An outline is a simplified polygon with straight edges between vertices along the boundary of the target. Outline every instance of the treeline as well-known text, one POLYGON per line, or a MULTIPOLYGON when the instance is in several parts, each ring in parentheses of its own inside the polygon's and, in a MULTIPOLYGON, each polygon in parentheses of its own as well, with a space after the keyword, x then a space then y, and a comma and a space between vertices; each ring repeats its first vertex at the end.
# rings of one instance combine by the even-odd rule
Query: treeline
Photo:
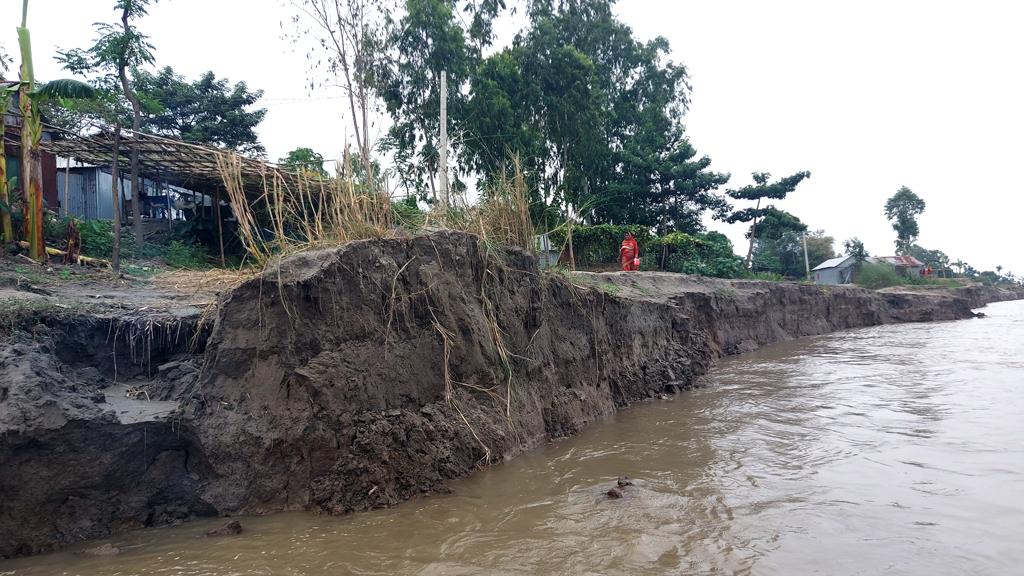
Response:
MULTIPOLYGON (((511 169, 512 162, 520 161, 529 180, 532 216, 542 230, 551 230, 567 220, 589 224, 634 224, 664 235, 674 232, 702 233, 704 216, 754 223, 772 208, 761 199, 781 198, 809 174, 802 173, 775 181, 755 181, 756 195, 733 197, 758 203, 736 212, 723 189, 731 175, 713 170, 710 157, 701 154, 687 136, 683 124, 691 89, 686 66, 672 58, 669 43, 664 37, 642 42, 614 13, 612 0, 483 0, 475 2, 448 0, 305 0, 296 4, 295 39, 314 42, 308 58, 314 79, 342 85, 348 98, 346 109, 366 175, 378 172, 371 159, 384 154, 394 161, 386 171, 387 181, 404 193, 430 205, 438 201, 440 181, 439 122, 441 75, 447 76, 447 108, 451 155, 447 176, 456 194, 475 184, 482 196, 511 169), (495 22, 512 13, 526 23, 507 46, 495 46, 495 22), (389 128, 380 142, 369 142, 373 111, 379 108, 390 118, 389 128)), ((298 150, 290 156, 295 164, 315 163, 317 158, 298 150)))

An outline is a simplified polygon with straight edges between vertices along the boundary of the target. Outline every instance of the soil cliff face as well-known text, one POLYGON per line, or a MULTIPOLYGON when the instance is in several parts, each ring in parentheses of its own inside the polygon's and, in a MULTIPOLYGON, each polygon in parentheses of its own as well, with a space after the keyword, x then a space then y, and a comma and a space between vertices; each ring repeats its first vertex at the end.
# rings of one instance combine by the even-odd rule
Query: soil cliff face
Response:
POLYGON ((252 513, 305 508, 336 513, 393 505, 417 494, 444 489, 444 482, 552 439, 569 435, 633 402, 693 386, 717 358, 781 340, 882 323, 969 318, 973 306, 1021 295, 979 287, 963 291, 872 292, 857 288, 707 279, 656 273, 581 274, 570 277, 538 271, 533 257, 516 251, 492 252, 476 236, 441 232, 415 238, 368 241, 290 257, 262 276, 238 287, 220 304, 204 352, 190 354, 176 332, 166 328, 144 363, 110 348, 109 327, 93 333, 82 318, 69 325, 82 343, 56 342, 58 331, 36 342, 4 345, 0 356, 0 556, 25 554, 134 527, 175 522, 195 515, 252 513), (115 364, 123 376, 112 384, 115 364))
POLYGON ((694 278, 671 274, 591 274, 572 279, 593 288, 580 287, 556 274, 539 274, 532 257, 516 252, 491 255, 477 238, 453 232, 407 239, 367 242, 292 257, 263 277, 238 288, 220 309, 200 384, 204 397, 195 406, 195 430, 215 475, 204 487, 203 498, 224 513, 252 513, 291 508, 309 508, 336 513, 394 504, 417 493, 441 489, 444 481, 556 437, 566 436, 632 402, 693 385, 719 355, 748 351, 770 342, 879 323, 969 318, 974 300, 948 292, 872 292, 857 288, 694 278))

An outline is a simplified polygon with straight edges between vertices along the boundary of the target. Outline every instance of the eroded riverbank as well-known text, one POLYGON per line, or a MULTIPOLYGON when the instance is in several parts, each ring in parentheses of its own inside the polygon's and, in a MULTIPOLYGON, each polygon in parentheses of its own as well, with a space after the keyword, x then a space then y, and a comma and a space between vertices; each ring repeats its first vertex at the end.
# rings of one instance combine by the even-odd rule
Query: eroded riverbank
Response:
MULTIPOLYGON (((0 364, 4 377, 27 373, 31 378, 12 379, 0 403, 0 461, 5 468, 0 519, 0 555, 28 554, 133 528, 171 523, 197 516, 248 514, 297 509, 338 513, 390 506, 419 494, 445 490, 446 482, 554 439, 572 435, 633 402, 691 387, 717 358, 783 340, 876 324, 969 318, 973 306, 1018 295, 984 288, 930 293, 872 292, 855 288, 701 279, 668 274, 611 274, 573 279, 538 272, 532 257, 515 252, 493 254, 473 236, 446 232, 416 238, 352 243, 337 249, 299 255, 235 289, 219 306, 208 340, 197 320, 184 329, 206 345, 199 354, 173 338, 158 362, 134 363, 132 385, 181 404, 173 414, 123 423, 101 393, 114 379, 109 371, 81 376, 87 365, 67 367, 49 342, 24 342, 7 348, 0 364)), ((95 355, 116 354, 102 337, 95 345, 95 355)))
POLYGON ((395 508, 339 517, 294 512, 241 519, 247 531, 235 539, 209 540, 200 536, 224 520, 202 520, 174 528, 137 531, 109 541, 123 551, 116 557, 79 556, 74 550, 0 564, 0 570, 23 576, 65 573, 92 576, 111 574, 169 574, 180 576, 241 573, 316 576, 331 574, 798 574, 819 571, 840 575, 885 573, 899 575, 1011 574, 1024 559, 1016 538, 1024 518, 1021 384, 1024 354, 1024 301, 992 305, 985 320, 871 327, 783 343, 721 361, 693 392, 625 410, 569 439, 544 445, 504 464, 451 483, 453 493, 418 499, 395 508), (618 501, 602 496, 618 474, 629 474, 637 486, 618 501))

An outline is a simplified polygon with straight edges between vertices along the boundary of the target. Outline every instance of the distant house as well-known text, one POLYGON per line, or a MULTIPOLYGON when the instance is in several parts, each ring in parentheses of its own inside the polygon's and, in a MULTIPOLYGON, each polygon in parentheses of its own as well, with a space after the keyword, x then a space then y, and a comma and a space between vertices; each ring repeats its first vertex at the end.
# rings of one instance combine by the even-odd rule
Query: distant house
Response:
POLYGON ((815 284, 847 284, 852 283, 854 270, 856 262, 854 256, 842 256, 824 261, 812 270, 815 284))
POLYGON ((901 273, 907 276, 914 277, 923 275, 926 265, 912 256, 907 255, 903 256, 868 257, 867 261, 878 264, 888 264, 893 266, 901 273))
MULTIPOLYGON (((60 158, 56 174, 57 192, 63 208, 60 212, 83 219, 113 219, 113 207, 112 178, 110 168, 79 163, 60 158)), ((140 178, 142 193, 142 212, 145 218, 154 219, 187 219, 200 203, 207 208, 212 206, 210 197, 183 188, 154 181, 147 178, 140 178)), ((132 198, 129 174, 126 170, 119 173, 119 193, 126 206, 122 207, 122 214, 132 198)))

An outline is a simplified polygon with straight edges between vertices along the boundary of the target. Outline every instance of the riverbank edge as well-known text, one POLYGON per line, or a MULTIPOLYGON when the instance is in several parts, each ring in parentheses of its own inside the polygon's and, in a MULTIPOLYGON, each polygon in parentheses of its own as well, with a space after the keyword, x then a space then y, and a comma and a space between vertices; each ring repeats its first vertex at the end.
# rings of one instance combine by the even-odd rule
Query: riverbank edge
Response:
POLYGON ((144 359, 127 357, 102 335, 103 323, 51 318, 41 323, 67 326, 37 342, 6 345, 0 354, 0 373, 9 385, 0 402, 0 466, 9 471, 0 480, 0 557, 30 554, 139 527, 177 523, 195 516, 255 514, 298 508, 336 514, 394 505, 416 495, 444 491, 444 483, 554 439, 569 436, 635 402, 693 387, 719 357, 789 339, 884 323, 964 319, 989 302, 1023 297, 1022 293, 974 286, 951 291, 869 291, 853 287, 707 279, 663 273, 560 274, 539 272, 532 256, 511 249, 497 252, 475 237, 451 231, 412 238, 368 241, 292 256, 262 276, 238 287, 220 303, 209 335, 196 317, 159 337, 144 359), (173 414, 125 420, 103 394, 109 387, 111 365, 105 349, 137 387, 181 404, 173 414), (181 334, 201 334, 200 344, 183 345, 181 334), (90 354, 67 353, 74 345, 90 354))

